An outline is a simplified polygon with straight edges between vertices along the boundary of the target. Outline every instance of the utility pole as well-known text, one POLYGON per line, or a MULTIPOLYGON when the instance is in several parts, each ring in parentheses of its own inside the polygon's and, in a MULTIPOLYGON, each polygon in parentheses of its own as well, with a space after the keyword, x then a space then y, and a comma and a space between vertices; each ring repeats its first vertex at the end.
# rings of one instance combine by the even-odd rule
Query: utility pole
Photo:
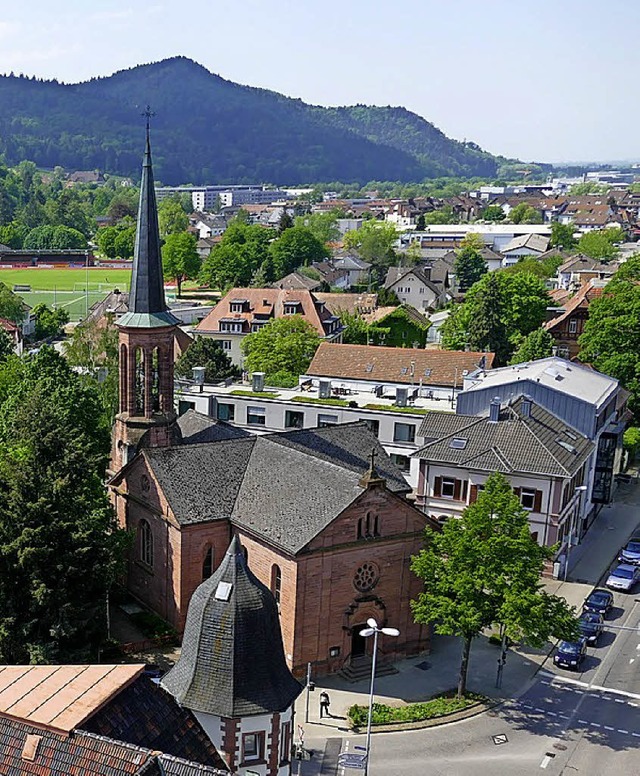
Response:
POLYGON ((305 719, 305 723, 308 724, 309 722, 309 706, 310 702, 311 680, 311 662, 308 662, 307 666, 306 689, 305 719))

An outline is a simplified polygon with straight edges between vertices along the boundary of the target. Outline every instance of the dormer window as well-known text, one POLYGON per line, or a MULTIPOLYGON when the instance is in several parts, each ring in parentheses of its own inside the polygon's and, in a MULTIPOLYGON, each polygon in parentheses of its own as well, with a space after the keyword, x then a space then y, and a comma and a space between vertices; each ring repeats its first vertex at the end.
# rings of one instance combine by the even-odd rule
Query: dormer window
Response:
POLYGON ((293 315, 298 313, 299 309, 299 302, 285 302, 283 308, 283 315, 293 315))

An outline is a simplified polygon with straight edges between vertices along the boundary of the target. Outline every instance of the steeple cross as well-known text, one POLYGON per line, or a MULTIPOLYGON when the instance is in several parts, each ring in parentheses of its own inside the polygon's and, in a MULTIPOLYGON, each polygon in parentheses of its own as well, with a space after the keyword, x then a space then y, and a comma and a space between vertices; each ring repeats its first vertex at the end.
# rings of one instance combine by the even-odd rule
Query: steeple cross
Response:
POLYGON ((151 109, 150 105, 147 104, 144 111, 141 114, 141 116, 146 117, 146 126, 147 132, 149 132, 150 124, 150 118, 156 115, 151 109))
POLYGON ((375 460, 378 455, 378 454, 375 449, 376 448, 372 448, 370 456, 370 469, 372 473, 375 469, 375 460))

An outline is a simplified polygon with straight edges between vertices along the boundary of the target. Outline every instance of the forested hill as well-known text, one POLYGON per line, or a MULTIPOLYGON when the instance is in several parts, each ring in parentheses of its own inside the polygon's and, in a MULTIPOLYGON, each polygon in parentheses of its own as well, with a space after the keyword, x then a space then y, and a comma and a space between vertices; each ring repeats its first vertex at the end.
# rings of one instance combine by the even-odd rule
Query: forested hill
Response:
POLYGON ((402 108, 357 106, 341 108, 321 108, 266 90, 238 85, 211 73, 190 59, 179 57, 122 71, 107 77, 70 85, 13 76, 0 76, 0 151, 10 165, 27 158, 46 168, 60 165, 68 169, 99 169, 111 173, 138 177, 144 125, 139 112, 149 103, 156 114, 152 124, 156 177, 165 183, 268 182, 276 184, 305 182, 393 180, 414 181, 441 175, 495 177, 500 160, 473 144, 453 141, 426 120, 402 108))

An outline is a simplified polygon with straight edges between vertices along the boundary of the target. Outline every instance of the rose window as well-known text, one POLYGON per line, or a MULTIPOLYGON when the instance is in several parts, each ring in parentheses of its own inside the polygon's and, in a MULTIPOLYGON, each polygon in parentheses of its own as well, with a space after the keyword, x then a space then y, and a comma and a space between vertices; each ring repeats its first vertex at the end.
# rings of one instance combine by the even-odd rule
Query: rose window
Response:
POLYGON ((354 578, 354 585, 357 590, 361 592, 365 592, 371 590, 377 583, 379 576, 379 572, 377 567, 374 563, 366 562, 359 567, 355 573, 354 578))

